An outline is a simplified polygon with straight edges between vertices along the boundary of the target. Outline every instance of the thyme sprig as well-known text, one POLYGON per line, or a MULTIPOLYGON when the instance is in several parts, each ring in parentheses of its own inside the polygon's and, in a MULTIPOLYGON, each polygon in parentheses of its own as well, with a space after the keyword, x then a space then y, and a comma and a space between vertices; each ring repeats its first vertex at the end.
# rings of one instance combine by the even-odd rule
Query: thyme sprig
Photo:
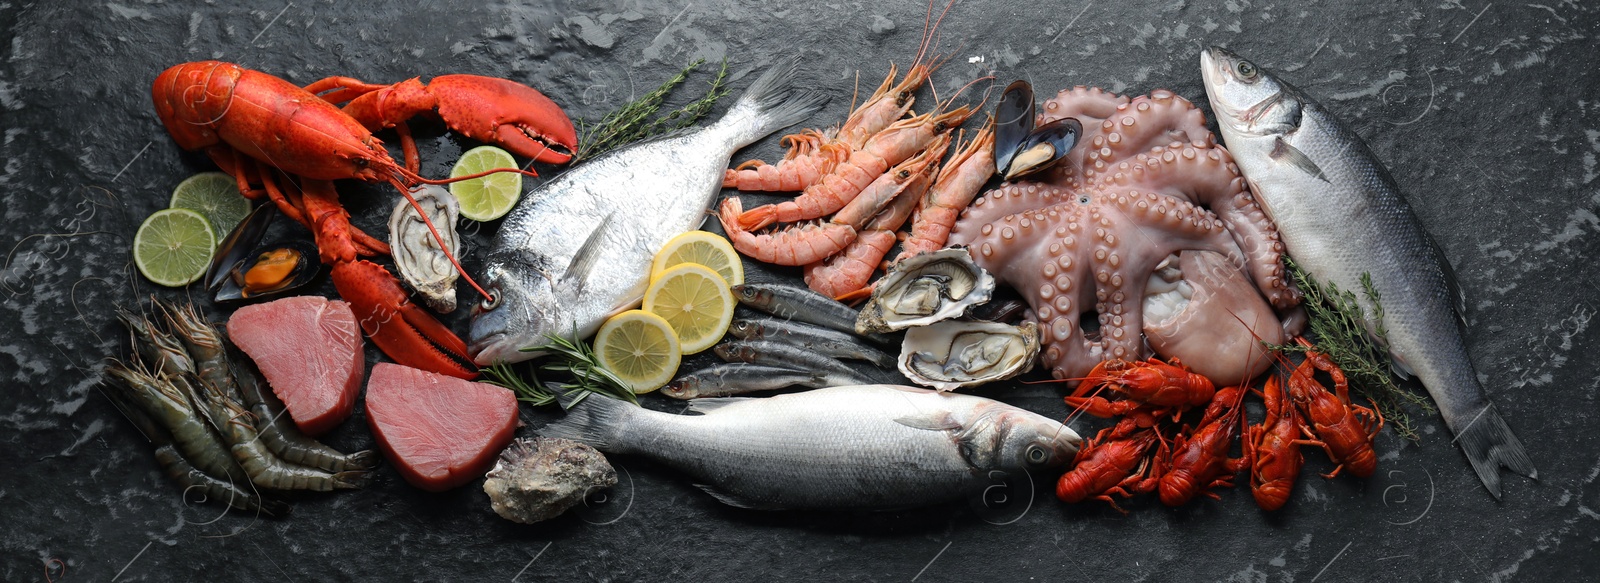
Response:
MULTIPOLYGON (((1421 438, 1405 407, 1412 406, 1431 414, 1435 409, 1428 398, 1398 384, 1388 350, 1379 293, 1373 285, 1370 274, 1364 272, 1361 278, 1362 294, 1373 307, 1374 333, 1368 334, 1366 314, 1354 292, 1340 289, 1330 281, 1323 285, 1289 259, 1284 260, 1296 283, 1305 294, 1304 302, 1309 318, 1309 330, 1316 339, 1315 349, 1328 355, 1344 372, 1351 386, 1375 406, 1402 437, 1415 441, 1421 438)), ((1272 347, 1287 352, 1304 352, 1306 348, 1294 343, 1272 347)))
POLYGON ((604 116, 599 122, 592 124, 579 120, 580 145, 575 158, 579 160, 592 158, 618 147, 688 126, 698 121, 710 112, 717 100, 729 93, 725 85, 728 73, 727 60, 723 61, 720 70, 710 82, 708 92, 701 98, 663 116, 651 117, 659 112, 665 99, 672 90, 685 81, 691 72, 705 62, 700 58, 687 66, 656 89, 604 116))

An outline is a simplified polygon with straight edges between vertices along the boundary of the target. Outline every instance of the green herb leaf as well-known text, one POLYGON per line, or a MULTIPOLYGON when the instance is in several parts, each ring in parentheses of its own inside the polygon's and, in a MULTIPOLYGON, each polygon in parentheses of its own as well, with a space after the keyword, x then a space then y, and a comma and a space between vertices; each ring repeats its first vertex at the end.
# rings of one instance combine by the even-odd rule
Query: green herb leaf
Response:
POLYGON ((541 383, 531 373, 526 381, 517 374, 511 365, 502 363, 494 365, 483 370, 486 382, 512 390, 517 396, 518 400, 530 403, 534 406, 542 406, 556 402, 556 395, 541 383))
MULTIPOLYGON (((538 369, 543 374, 570 377, 571 383, 552 383, 562 392, 573 393, 574 398, 567 406, 575 404, 590 393, 599 393, 612 398, 638 404, 637 397, 622 380, 600 364, 597 356, 588 344, 574 341, 552 334, 547 334, 548 342, 540 346, 524 348, 520 350, 548 352, 550 360, 541 364, 538 369)), ((539 387, 554 395, 545 384, 539 387)))
MULTIPOLYGON (((1429 414, 1435 411, 1428 398, 1397 384, 1391 359, 1388 353, 1380 296, 1367 272, 1361 276, 1362 293, 1373 308, 1371 318, 1375 334, 1368 334, 1368 317, 1354 292, 1340 289, 1331 282, 1323 286, 1286 256, 1285 262, 1296 283, 1305 294, 1303 303, 1308 312, 1310 333, 1316 338, 1316 350, 1326 354, 1343 370, 1352 388, 1372 402, 1400 435, 1413 441, 1419 440, 1420 436, 1405 407, 1414 406, 1429 414)), ((1306 348, 1293 343, 1272 348, 1288 352, 1304 352, 1306 348)))
POLYGON ((580 119, 578 123, 581 139, 574 161, 592 158, 621 146, 692 125, 709 113, 717 100, 728 94, 725 84, 728 71, 725 59, 705 96, 666 115, 650 120, 651 116, 658 112, 668 94, 687 79, 690 73, 705 62, 701 58, 687 66, 656 89, 604 116, 599 122, 592 125, 580 119))

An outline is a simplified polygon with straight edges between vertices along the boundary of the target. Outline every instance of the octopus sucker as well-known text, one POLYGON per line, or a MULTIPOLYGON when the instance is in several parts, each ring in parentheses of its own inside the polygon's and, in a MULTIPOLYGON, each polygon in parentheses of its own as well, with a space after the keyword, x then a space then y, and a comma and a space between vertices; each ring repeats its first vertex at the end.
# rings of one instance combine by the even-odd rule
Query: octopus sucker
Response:
POLYGON ((1249 351, 1254 342, 1251 333, 1281 338, 1285 327, 1299 323, 1293 315, 1301 295, 1286 281, 1281 263, 1283 246, 1275 230, 1254 199, 1232 159, 1204 126, 1204 115, 1187 100, 1166 90, 1131 99, 1081 85, 1061 92, 1037 109, 1037 125, 1075 116, 1085 129, 1078 146, 1055 166, 1023 180, 1007 183, 966 210, 951 233, 950 242, 975 248, 974 261, 1023 293, 1042 331, 1044 363, 1058 379, 1080 378, 1104 358, 1144 359, 1154 353, 1180 357, 1192 366, 1207 361, 1231 364, 1208 369, 1217 374, 1234 375, 1264 369, 1270 362, 1249 351), (1230 312, 1247 311, 1253 323, 1249 328, 1237 325, 1230 312))

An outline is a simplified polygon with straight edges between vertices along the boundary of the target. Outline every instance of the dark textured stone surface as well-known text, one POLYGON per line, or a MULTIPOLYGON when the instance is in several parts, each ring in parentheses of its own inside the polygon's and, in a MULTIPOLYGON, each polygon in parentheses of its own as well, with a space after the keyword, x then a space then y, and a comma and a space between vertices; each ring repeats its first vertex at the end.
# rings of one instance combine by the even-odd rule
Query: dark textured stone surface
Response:
MULTIPOLYGON (((610 500, 548 523, 523 527, 497 518, 477 483, 443 494, 420 493, 383 468, 367 491, 299 497, 288 519, 261 520, 183 501, 177 488, 157 473, 150 448, 95 388, 106 357, 127 350, 110 308, 152 293, 177 300, 185 292, 151 288, 128 265, 128 242, 141 219, 165 205, 172 186, 210 163, 173 145, 149 105, 149 82, 166 65, 209 58, 231 60, 303 83, 338 73, 380 82, 455 72, 504 76, 529 83, 564 105, 575 118, 593 119, 660 81, 693 57, 729 58, 740 89, 749 71, 787 54, 803 55, 810 83, 836 96, 815 126, 843 119, 858 69, 863 89, 877 84, 888 61, 910 62, 923 26, 923 7, 915 2, 744 3, 717 1, 537 6, 444 2, 401 8, 310 1, 188 4, 141 2, 0 4, 0 186, 5 259, 0 317, 0 581, 40 580, 60 560, 70 580, 765 580, 1171 580, 1175 581, 1576 580, 1600 570, 1600 455, 1596 436, 1595 316, 1600 195, 1600 73, 1594 61, 1600 9, 1591 3, 1379 2, 966 2, 944 19, 941 49, 957 51, 935 78, 941 97, 978 75, 1031 79, 1042 96, 1076 83, 1136 94, 1163 87, 1203 102, 1196 51, 1207 43, 1231 46, 1314 94, 1358 131, 1384 159, 1454 264, 1470 299, 1469 344, 1491 397, 1528 446, 1541 474, 1538 482, 1508 476, 1504 502, 1485 494, 1438 419, 1423 419, 1424 439, 1414 445, 1383 435, 1379 473, 1369 480, 1305 478, 1285 511, 1264 515, 1241 490, 1175 510, 1138 500, 1127 517, 1096 505, 1065 507, 1041 487, 1029 504, 975 510, 964 507, 854 516, 749 512, 723 507, 671 472, 640 459, 618 458, 621 483, 610 500)), ((386 188, 340 185, 359 225, 379 233, 396 194, 386 188)), ((468 143, 431 126, 421 128, 425 175, 441 176, 468 143)), ((1017 385, 987 393, 1048 414, 1066 414, 1053 388, 1017 385)), ((351 450, 373 445, 360 408, 328 441, 351 450)), ((469 270, 495 225, 465 228, 469 270)), ((770 159, 779 152, 771 138, 745 153, 770 159)), ((1328 470, 1322 456, 1309 452, 1308 470, 1328 470)))

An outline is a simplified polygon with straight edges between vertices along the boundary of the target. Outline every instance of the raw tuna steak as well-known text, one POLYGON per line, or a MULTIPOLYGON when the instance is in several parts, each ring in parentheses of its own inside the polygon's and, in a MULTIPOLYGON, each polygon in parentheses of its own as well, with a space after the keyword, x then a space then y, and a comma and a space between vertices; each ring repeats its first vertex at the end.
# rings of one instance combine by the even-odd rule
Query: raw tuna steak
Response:
POLYGON ((514 394, 508 389, 483 383, 476 383, 395 364, 380 363, 374 366, 368 383, 366 401, 368 422, 381 448, 403 477, 414 486, 429 491, 443 491, 465 484, 484 474, 493 464, 499 452, 512 440, 517 420, 517 404, 514 394))
POLYGON ((348 303, 316 296, 300 296, 244 307, 237 310, 227 324, 227 332, 235 344, 250 356, 267 379, 274 393, 283 401, 296 424, 306 434, 319 436, 349 417, 360 389, 364 366, 361 331, 348 303))

